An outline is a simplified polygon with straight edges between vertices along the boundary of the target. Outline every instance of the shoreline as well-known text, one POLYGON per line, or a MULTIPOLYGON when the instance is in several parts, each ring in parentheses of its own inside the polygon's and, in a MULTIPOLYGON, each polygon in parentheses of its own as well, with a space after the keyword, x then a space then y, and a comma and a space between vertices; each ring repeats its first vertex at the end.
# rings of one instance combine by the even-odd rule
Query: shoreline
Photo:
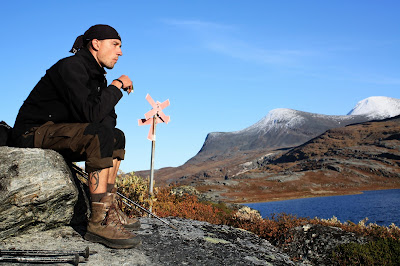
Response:
POLYGON ((297 197, 295 196, 289 197, 291 196, 285 197, 276 197, 273 199, 264 200, 256 201, 236 202, 233 201, 232 203, 243 205, 248 204, 262 203, 271 202, 284 201, 301 199, 312 198, 317 198, 328 197, 339 196, 356 195, 363 194, 365 190, 366 191, 374 191, 387 190, 391 190, 400 189, 400 187, 398 188, 388 188, 380 187, 382 188, 371 189, 367 189, 352 191, 348 191, 347 193, 338 191, 337 193, 333 192, 334 193, 325 193, 327 194, 322 193, 319 195, 306 195, 297 197))

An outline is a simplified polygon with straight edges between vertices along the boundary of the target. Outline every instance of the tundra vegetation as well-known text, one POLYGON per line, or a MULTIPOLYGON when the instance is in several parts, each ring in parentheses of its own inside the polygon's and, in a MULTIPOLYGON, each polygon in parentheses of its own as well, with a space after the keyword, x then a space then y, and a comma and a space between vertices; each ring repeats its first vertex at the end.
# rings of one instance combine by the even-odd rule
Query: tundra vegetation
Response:
MULTIPOLYGON (((400 265, 400 228, 394 224, 388 227, 366 222, 367 218, 357 223, 351 221, 341 222, 335 217, 327 219, 299 217, 286 213, 273 214, 271 218, 262 218, 258 212, 247 207, 240 207, 236 205, 228 205, 222 202, 217 203, 201 200, 198 195, 186 193, 176 193, 174 186, 155 188, 154 195, 151 199, 148 194, 149 181, 138 176, 133 173, 118 175, 117 184, 121 193, 146 208, 152 207, 153 212, 160 217, 177 217, 208 222, 214 224, 224 224, 252 232, 279 248, 283 248, 294 240, 291 229, 301 226, 313 224, 339 228, 344 231, 353 233, 369 240, 364 244, 351 243, 339 245, 330 255, 329 261, 336 265, 400 265)), ((148 215, 137 210, 128 209, 122 202, 121 206, 128 215, 137 216, 148 215)))

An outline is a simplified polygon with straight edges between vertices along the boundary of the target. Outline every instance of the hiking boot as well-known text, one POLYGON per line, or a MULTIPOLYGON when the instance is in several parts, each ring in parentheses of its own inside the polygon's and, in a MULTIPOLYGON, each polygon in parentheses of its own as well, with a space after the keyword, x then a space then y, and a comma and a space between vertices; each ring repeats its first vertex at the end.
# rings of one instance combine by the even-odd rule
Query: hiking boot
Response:
POLYGON ((118 218, 125 228, 131 230, 139 230, 141 226, 140 221, 136 218, 129 218, 120 208, 117 199, 117 190, 118 189, 114 188, 111 190, 111 194, 114 194, 114 203, 116 207, 118 218))
POLYGON ((89 241, 103 244, 108 247, 120 249, 121 248, 130 248, 135 247, 141 244, 141 240, 137 236, 131 232, 125 229, 123 225, 118 220, 115 207, 113 203, 113 197, 110 195, 106 195, 108 196, 103 197, 100 202, 91 202, 92 209, 91 216, 87 227, 87 231, 84 238, 89 241))

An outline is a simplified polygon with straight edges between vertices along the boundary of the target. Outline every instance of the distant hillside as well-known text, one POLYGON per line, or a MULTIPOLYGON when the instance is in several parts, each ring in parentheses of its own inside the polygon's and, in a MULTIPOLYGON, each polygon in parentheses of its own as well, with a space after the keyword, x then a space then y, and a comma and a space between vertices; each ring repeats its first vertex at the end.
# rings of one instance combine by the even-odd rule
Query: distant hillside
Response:
MULTIPOLYGON (((265 158, 256 169, 244 172, 226 181, 222 189, 222 194, 231 199, 253 200, 257 201, 261 199, 266 200, 289 197, 328 195, 352 193, 363 190, 387 188, 400 188, 400 116, 384 120, 368 122, 330 130, 300 146, 271 158, 265 158), (247 190, 251 187, 251 193, 247 190)), ((208 186, 203 184, 203 191, 208 186)))
POLYGON ((254 169, 249 169, 249 165, 241 164, 242 171, 235 175, 228 177, 209 177, 205 178, 195 177, 189 183, 187 178, 180 181, 194 186, 213 200, 222 200, 228 202, 256 202, 306 197, 350 194, 359 193, 364 190, 400 188, 400 116, 380 121, 374 121, 351 125, 345 127, 332 129, 302 145, 284 152, 272 153, 256 163, 254 169))

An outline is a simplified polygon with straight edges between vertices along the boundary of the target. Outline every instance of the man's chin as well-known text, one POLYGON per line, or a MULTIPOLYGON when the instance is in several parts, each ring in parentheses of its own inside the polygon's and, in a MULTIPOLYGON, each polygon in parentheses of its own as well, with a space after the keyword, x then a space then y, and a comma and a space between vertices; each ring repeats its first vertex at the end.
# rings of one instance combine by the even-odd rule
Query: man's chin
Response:
POLYGON ((115 63, 112 63, 108 64, 104 64, 103 67, 105 67, 107 69, 113 69, 115 65, 115 63))
POLYGON ((103 66, 108 69, 113 69, 114 65, 110 66, 103 66))

